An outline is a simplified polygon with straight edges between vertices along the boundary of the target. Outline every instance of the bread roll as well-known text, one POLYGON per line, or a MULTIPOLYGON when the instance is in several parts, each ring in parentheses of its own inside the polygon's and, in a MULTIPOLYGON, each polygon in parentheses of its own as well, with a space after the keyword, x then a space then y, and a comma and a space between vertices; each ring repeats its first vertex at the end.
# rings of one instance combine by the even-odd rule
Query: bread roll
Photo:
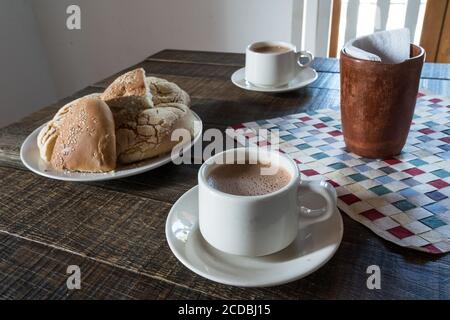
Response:
POLYGON ((152 96, 152 100, 155 107, 159 107, 163 104, 172 103, 180 103, 190 107, 190 98, 188 94, 177 85, 164 79, 155 77, 147 77, 146 79, 147 85, 149 88, 152 96))
POLYGON ((153 77, 145 77, 145 71, 141 68, 125 74, 116 79, 103 93, 102 98, 111 108, 115 120, 116 130, 117 152, 118 162, 126 164, 157 156, 170 151, 178 142, 169 140, 174 129, 185 128, 192 133, 193 129, 193 117, 188 107, 190 103, 189 95, 175 84, 164 79, 153 77), (150 104, 146 99, 152 99, 150 104))
POLYGON ((37 142, 40 152, 41 158, 53 164, 55 168, 80 171, 98 172, 113 170, 116 165, 116 160, 126 164, 157 156, 170 151, 179 141, 170 141, 173 130, 180 128, 186 128, 193 136, 193 115, 189 109, 190 101, 189 95, 175 84, 164 79, 153 77, 145 77, 145 71, 141 68, 126 73, 119 77, 101 94, 94 94, 72 101, 61 108, 54 117, 39 133, 37 142), (80 111, 92 118, 96 117, 96 122, 90 122, 87 117, 83 122, 80 111), (113 139, 116 143, 114 151, 110 143, 113 139), (96 134, 87 134, 93 127, 96 134), (73 142, 73 136, 76 132, 77 142, 73 142))
POLYGON ((54 146, 56 141, 59 134, 59 129, 64 118, 71 107, 73 105, 78 103, 80 99, 83 99, 87 97, 100 97, 101 93, 94 93, 89 95, 88 95, 70 102, 62 107, 48 123, 43 127, 38 135, 37 143, 41 158, 47 162, 50 162, 53 151, 54 146))
POLYGON ((106 172, 116 169, 116 145, 115 128, 113 116, 107 104, 99 98, 86 97, 77 100, 69 107, 61 121, 59 129, 59 134, 56 140, 51 158, 51 163, 55 169, 88 172, 106 172))
POLYGON ((138 114, 134 121, 120 127, 116 128, 117 148, 118 161, 122 163, 131 163, 160 155, 170 151, 179 141, 171 141, 172 132, 176 129, 181 128, 187 129, 192 137, 193 133, 193 117, 192 113, 188 107, 182 104, 174 103, 164 104, 159 107, 148 109, 138 114))
POLYGON ((138 68, 120 76, 111 83, 105 90, 101 96, 101 99, 105 101, 111 109, 114 114, 121 111, 123 112, 125 107, 128 109, 145 109, 153 107, 152 96, 145 78, 145 72, 143 68, 138 68))

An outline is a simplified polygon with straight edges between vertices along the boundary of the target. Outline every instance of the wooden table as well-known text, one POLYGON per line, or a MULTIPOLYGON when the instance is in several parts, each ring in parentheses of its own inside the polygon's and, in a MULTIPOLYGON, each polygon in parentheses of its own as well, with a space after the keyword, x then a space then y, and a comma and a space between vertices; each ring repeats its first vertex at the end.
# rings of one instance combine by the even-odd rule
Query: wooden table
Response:
MULTIPOLYGON (((342 244, 333 259, 318 271, 304 279, 278 287, 249 289, 221 285, 202 278, 189 271, 173 256, 165 240, 164 227, 166 217, 173 203, 185 192, 195 185, 198 165, 166 165, 156 170, 136 176, 114 181, 91 183, 74 183, 55 181, 38 176, 25 169, 19 158, 19 149, 22 142, 30 132, 49 119, 64 103, 89 93, 102 91, 116 76, 112 76, 0 130, 0 298, 127 298, 147 299, 214 298, 274 298, 303 299, 330 298, 335 299, 450 298, 450 255, 435 256, 401 248, 380 238, 360 224, 343 215, 345 229, 342 244), (68 290, 66 286, 68 264, 80 266, 82 277, 82 290, 68 290), (374 264, 380 266, 382 274, 381 290, 368 290, 366 268, 374 264)), ((319 80, 306 88, 286 94, 269 94, 248 92, 233 86, 229 79, 232 73, 243 65, 244 57, 240 54, 163 50, 139 64, 150 74, 176 82, 192 96, 192 108, 203 119, 205 128, 215 127, 222 129, 236 123, 279 116, 327 107, 339 107, 339 60, 317 58, 314 67, 320 72, 319 80)), ((426 64, 423 71, 422 86, 437 93, 450 96, 450 65, 426 64)))

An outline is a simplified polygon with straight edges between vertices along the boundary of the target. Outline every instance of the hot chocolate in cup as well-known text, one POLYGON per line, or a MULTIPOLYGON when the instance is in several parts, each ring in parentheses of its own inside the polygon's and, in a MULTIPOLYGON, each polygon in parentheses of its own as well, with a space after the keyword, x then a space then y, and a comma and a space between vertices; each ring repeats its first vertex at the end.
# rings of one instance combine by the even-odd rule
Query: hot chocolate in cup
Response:
POLYGON ((332 186, 324 181, 319 185, 301 181, 296 163, 288 157, 276 151, 259 148, 239 148, 228 150, 211 157, 203 164, 198 173, 199 193, 199 225, 202 236, 209 244, 217 249, 230 254, 250 256, 262 256, 277 252, 285 248, 296 239, 299 228, 299 223, 313 224, 328 219, 334 211, 336 206, 336 193, 332 186), (312 191, 320 194, 326 201, 326 206, 318 209, 310 209, 303 206, 299 196, 300 190, 305 190, 310 186, 312 191), (300 216, 308 217, 300 221, 300 216))

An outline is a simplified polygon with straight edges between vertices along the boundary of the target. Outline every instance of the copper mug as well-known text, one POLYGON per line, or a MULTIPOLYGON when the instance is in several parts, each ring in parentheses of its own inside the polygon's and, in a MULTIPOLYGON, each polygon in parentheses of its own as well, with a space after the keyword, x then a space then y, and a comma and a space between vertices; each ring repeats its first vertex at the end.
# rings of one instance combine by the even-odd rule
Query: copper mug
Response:
POLYGON ((411 44, 410 58, 398 64, 390 64, 353 58, 341 51, 340 65, 341 97, 341 113, 343 134, 347 149, 354 153, 367 158, 389 158, 400 153, 406 142, 414 112, 421 72, 425 57, 425 50, 418 46, 411 44))

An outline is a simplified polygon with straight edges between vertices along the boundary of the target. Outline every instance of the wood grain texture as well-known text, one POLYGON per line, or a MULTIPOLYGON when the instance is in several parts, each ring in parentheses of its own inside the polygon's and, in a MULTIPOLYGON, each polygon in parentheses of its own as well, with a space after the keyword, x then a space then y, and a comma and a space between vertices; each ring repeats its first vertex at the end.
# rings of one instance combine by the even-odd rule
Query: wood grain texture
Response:
POLYGON ((338 50, 339 30, 340 23, 341 9, 342 5, 341 4, 341 0, 333 0, 332 14, 331 19, 331 24, 329 52, 329 56, 332 57, 337 57, 338 50))
POLYGON ((443 23, 441 35, 439 43, 439 49, 438 49, 436 61, 442 63, 450 63, 450 2, 448 2, 443 23))
POLYGON ((432 79, 439 80, 450 80, 450 64, 438 63, 425 63, 422 72, 422 78, 432 79))
POLYGON ((425 49, 427 54, 426 59, 427 62, 437 62, 437 58, 439 50, 439 46, 441 39, 442 29, 444 22, 446 10, 449 0, 430 0, 432 1, 427 1, 420 42, 420 45, 425 49))
POLYGON ((92 298, 99 299, 180 299, 189 295, 196 299, 209 299, 208 295, 169 282, 161 279, 156 279, 143 274, 91 259, 56 248, 0 232, 0 299, 88 299, 92 298), (66 284, 68 274, 66 273, 68 265, 76 265, 80 267, 81 275, 81 290, 68 290, 66 284))
MULTIPOLYGON (((110 77, 0 130, 0 263, 0 298, 66 299, 93 298, 141 299, 222 298, 227 299, 252 298, 316 299, 320 298, 339 299, 450 298, 450 255, 432 256, 399 247, 379 238, 362 225, 344 216, 344 239, 338 252, 328 264, 307 278, 286 285, 270 288, 248 289, 220 285, 196 276, 177 261, 165 242, 164 223, 172 204, 185 192, 196 184, 198 165, 167 165, 147 173, 114 181, 89 183, 72 183, 49 180, 27 171, 20 162, 19 149, 22 142, 31 131, 52 117, 58 108, 72 99, 89 93, 101 91, 114 77, 110 77), (65 270, 69 264, 78 264, 83 271, 82 290, 68 292, 65 284, 66 278, 65 270), (382 290, 368 290, 366 268, 372 264, 378 264, 382 270, 382 290)), ((203 119, 205 128, 218 128, 223 131, 228 125, 328 107, 339 108, 339 68, 337 59, 317 59, 315 66, 320 70, 320 78, 314 85, 287 94, 267 94, 243 91, 233 86, 229 80, 231 73, 243 64, 243 55, 203 52, 164 50, 140 63, 148 73, 176 82, 192 96, 192 109, 203 119)), ((448 73, 447 65, 429 66, 426 81, 434 81, 445 90, 448 73)))
MULTIPOLYGON (((245 62, 244 55, 232 53, 205 52, 181 50, 164 50, 146 59, 148 61, 159 61, 177 63, 198 63, 222 65, 229 65, 237 67, 243 67, 245 62)), ((438 63, 425 63, 422 73, 422 78, 439 79, 443 79, 450 80, 450 64, 438 63)), ((339 60, 334 58, 328 58, 316 57, 313 63, 312 67, 321 73, 339 73, 339 60)))
POLYGON ((190 288, 197 293, 201 292, 213 298, 391 298, 404 298, 447 297, 450 288, 446 272, 450 272, 450 260, 446 257, 439 259, 435 257, 400 248, 377 237, 364 227, 344 216, 345 235, 340 249, 332 261, 316 273, 305 279, 282 286, 272 288, 252 289, 235 288, 216 284, 198 277, 182 266, 172 255, 165 241, 164 222, 171 204, 151 199, 149 194, 134 195, 86 185, 55 181, 39 177, 27 171, 0 168, 0 176, 5 190, 1 199, 2 214, 0 220, 0 229, 3 233, 37 243, 48 244, 59 251, 74 252, 79 256, 150 278, 161 279, 190 288), (365 288, 367 265, 378 264, 383 271, 384 290, 380 292, 365 288), (404 258, 410 260, 407 267, 398 272, 404 258), (422 273, 427 273, 429 277, 423 278, 422 273))

